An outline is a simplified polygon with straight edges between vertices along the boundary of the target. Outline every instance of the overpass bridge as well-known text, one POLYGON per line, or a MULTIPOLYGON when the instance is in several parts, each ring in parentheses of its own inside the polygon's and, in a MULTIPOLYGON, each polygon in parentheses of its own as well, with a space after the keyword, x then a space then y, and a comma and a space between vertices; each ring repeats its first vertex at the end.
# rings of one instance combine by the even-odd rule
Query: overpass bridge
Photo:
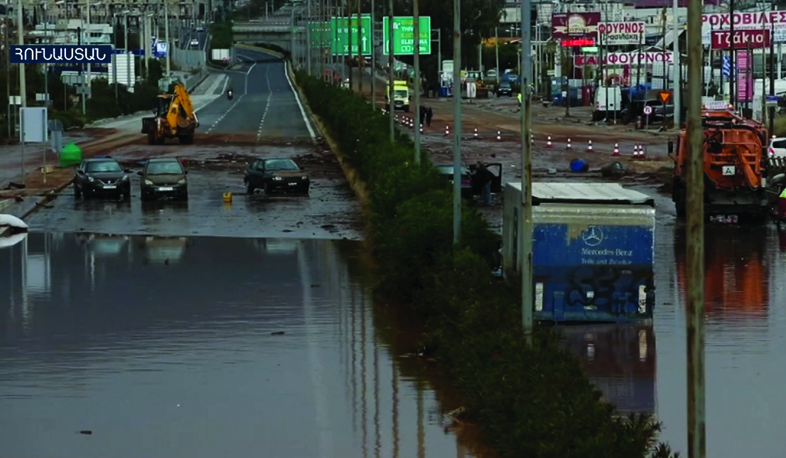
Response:
POLYGON ((289 18, 285 18, 276 20, 241 22, 234 23, 233 32, 235 42, 245 44, 264 43, 276 45, 288 51, 292 52, 292 48, 293 42, 297 43, 306 39, 306 27, 297 25, 293 26, 289 18))

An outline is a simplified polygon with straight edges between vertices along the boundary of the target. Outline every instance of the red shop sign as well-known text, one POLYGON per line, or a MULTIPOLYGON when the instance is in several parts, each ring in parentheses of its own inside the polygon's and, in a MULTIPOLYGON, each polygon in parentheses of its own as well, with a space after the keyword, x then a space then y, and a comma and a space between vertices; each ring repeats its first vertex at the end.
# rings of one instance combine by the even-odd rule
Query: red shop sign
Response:
POLYGON ((711 32, 711 49, 732 49, 732 40, 734 49, 757 49, 770 47, 770 30, 764 29, 743 29, 739 30, 735 30, 733 40, 732 35, 730 30, 720 30, 711 32))

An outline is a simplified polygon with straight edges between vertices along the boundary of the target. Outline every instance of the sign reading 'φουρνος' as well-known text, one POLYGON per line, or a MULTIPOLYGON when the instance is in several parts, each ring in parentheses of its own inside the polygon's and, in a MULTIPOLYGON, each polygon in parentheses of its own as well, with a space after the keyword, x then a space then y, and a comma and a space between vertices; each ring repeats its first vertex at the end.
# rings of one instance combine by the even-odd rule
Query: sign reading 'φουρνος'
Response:
POLYGON ((113 49, 112 45, 11 45, 11 51, 10 60, 12 64, 55 63, 85 64, 92 63, 110 63, 113 49))

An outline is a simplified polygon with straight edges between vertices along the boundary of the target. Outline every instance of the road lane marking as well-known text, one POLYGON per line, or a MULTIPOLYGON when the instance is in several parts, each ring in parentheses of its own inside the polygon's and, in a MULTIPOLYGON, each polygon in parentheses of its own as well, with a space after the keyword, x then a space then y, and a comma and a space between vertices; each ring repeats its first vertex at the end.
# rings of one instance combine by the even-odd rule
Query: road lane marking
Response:
MULTIPOLYGON (((210 134, 213 129, 228 115, 247 94, 247 89, 248 77, 250 73, 257 64, 255 61, 254 63, 248 70, 245 74, 245 85, 244 94, 240 96, 236 102, 224 113, 219 117, 207 131, 206 134, 210 134)), ((237 56, 244 59, 244 56, 239 56, 237 56)), ((245 58, 249 60, 251 59, 245 58)))
POLYGON ((284 60, 284 73, 291 90, 294 95, 302 116, 304 122, 313 141, 315 141, 316 137, 313 128, 312 128, 299 97, 297 92, 294 87, 290 79, 288 70, 289 62, 284 60))
POLYGON ((261 137, 264 122, 270 105, 272 94, 272 90, 269 77, 269 73, 271 65, 268 63, 266 72, 265 76, 267 84, 269 94, 267 100, 265 108, 262 115, 257 134, 256 140, 259 141, 261 137))

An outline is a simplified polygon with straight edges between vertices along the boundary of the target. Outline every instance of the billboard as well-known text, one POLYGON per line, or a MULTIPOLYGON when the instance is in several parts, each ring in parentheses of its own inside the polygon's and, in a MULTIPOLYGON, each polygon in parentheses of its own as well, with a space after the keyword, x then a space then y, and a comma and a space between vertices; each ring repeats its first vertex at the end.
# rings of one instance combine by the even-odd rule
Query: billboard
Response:
POLYGON ((617 22, 613 23, 598 23, 598 43, 602 45, 637 45, 645 43, 646 25, 644 22, 617 22))
MULTIPOLYGON (((770 39, 775 43, 786 43, 786 11, 773 11, 769 12, 756 12, 734 13, 734 26, 735 30, 748 30, 752 29, 763 30, 769 30, 771 35, 770 39)), ((729 30, 731 26, 731 16, 727 13, 702 14, 702 42, 704 46, 712 46, 712 31, 719 30, 729 30)))
POLYGON ((581 13, 566 13, 552 14, 552 38, 556 40, 575 38, 596 38, 598 34, 598 26, 601 20, 601 12, 583 12, 581 13))

